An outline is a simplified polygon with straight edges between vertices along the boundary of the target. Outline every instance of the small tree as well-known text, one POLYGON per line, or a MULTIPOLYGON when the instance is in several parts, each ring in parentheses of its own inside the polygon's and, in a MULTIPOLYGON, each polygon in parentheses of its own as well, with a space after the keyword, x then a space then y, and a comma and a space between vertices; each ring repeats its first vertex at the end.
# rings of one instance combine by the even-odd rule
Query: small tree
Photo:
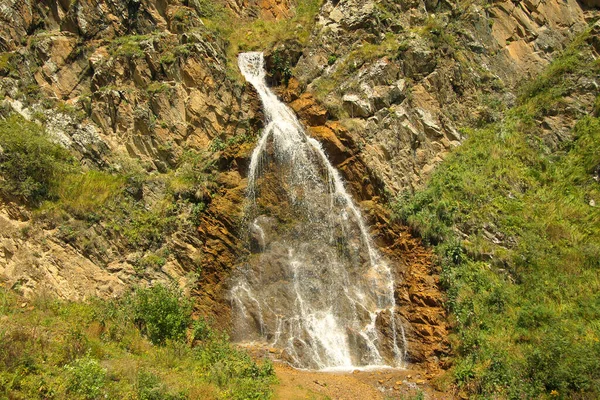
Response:
POLYGON ((141 288, 136 290, 132 298, 132 305, 134 322, 141 332, 147 336, 152 343, 157 344, 164 344, 166 339, 179 340, 184 339, 187 328, 191 322, 192 306, 192 302, 182 296, 181 291, 160 284, 149 288, 141 288))
POLYGON ((67 387, 68 392, 77 394, 88 400, 97 399, 103 394, 107 371, 100 365, 98 361, 87 355, 84 357, 76 360, 64 367, 69 377, 67 387))

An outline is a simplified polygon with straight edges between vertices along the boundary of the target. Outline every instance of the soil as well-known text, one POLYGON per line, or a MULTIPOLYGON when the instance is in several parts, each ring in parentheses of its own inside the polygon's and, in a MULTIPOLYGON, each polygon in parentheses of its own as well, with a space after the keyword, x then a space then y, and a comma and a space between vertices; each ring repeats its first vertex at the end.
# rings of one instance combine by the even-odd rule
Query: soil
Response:
POLYGON ((279 383, 275 388, 274 399, 288 400, 305 399, 357 400, 410 399, 416 398, 431 399, 454 399, 454 395, 438 391, 443 377, 431 375, 417 369, 389 369, 365 371, 339 372, 326 372, 298 370, 279 362, 274 365, 279 383))

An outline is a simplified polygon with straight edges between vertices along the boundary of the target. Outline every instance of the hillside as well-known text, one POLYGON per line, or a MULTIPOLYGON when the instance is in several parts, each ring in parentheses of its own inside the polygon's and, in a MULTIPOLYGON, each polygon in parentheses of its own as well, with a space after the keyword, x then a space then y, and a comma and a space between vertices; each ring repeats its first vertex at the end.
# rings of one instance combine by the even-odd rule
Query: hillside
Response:
MULTIPOLYGON (((403 385, 357 374, 357 380, 388 397, 535 398, 596 398, 600 393, 600 278, 600 119, 600 22, 594 1, 436 1, 348 0, 82 1, 6 1, 0 8, 0 94, 0 280, 2 291, 0 338, 0 394, 9 398, 269 398, 278 386, 269 358, 290 360, 285 348, 250 349, 254 359, 232 344, 226 332, 236 335, 235 306, 230 290, 236 275, 260 255, 247 215, 247 192, 252 152, 267 128, 258 92, 239 74, 236 54, 245 51, 263 51, 269 87, 297 114, 308 135, 319 142, 366 221, 374 245, 391 266, 394 305, 390 314, 378 316, 377 327, 396 320, 401 325, 407 366, 426 379, 399 375, 403 385), (153 322, 172 333, 161 339, 152 334, 153 322), (160 322, 147 320, 154 311, 165 316, 160 322)), ((276 184, 259 203, 277 235, 294 227, 292 204, 282 201, 276 184)), ((325 378, 308 379, 312 396, 329 395, 325 378)), ((284 386, 295 373, 279 368, 284 386)), ((338 241, 336 251, 344 252, 349 244, 338 241)), ((280 263, 275 258, 263 266, 271 269, 280 263)), ((388 339, 392 328, 379 328, 388 339)))

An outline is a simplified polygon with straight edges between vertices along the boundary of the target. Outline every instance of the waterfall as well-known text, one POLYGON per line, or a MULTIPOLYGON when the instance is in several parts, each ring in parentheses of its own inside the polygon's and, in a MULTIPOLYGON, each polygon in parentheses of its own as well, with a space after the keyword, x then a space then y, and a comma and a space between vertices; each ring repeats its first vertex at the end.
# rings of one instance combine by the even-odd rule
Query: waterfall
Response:
POLYGON ((251 254, 235 273, 230 294, 234 318, 234 339, 243 342, 259 342, 282 350, 282 358, 298 368, 339 370, 372 367, 401 366, 406 350, 404 332, 397 313, 394 296, 394 279, 391 269, 374 246, 360 212, 345 188, 339 173, 329 162, 319 142, 309 137, 291 109, 281 102, 266 84, 262 53, 253 52, 239 54, 239 67, 246 80, 254 86, 263 104, 265 116, 265 128, 252 154, 248 176, 246 219, 251 254))

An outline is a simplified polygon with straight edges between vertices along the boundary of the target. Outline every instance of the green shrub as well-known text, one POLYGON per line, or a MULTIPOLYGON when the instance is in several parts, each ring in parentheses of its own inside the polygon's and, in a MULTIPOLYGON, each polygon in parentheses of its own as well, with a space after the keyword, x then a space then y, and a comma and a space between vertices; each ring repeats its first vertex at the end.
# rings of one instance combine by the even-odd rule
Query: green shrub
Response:
MULTIPOLYGON (((204 198, 200 199, 198 195, 203 196, 204 191, 211 191, 215 189, 215 177, 213 172, 215 169, 215 161, 209 154, 201 152, 188 151, 181 156, 178 167, 176 171, 168 183, 169 190, 177 198, 187 199, 196 203, 192 212, 192 218, 199 217, 204 210, 206 206, 204 198)), ((225 144, 219 139, 219 147, 225 148, 225 144)), ((211 146, 215 143, 214 139, 211 146)))
POLYGON ((125 225, 122 229, 122 233, 130 246, 135 248, 144 249, 159 247, 163 243, 166 234, 175 230, 175 220, 177 218, 173 215, 172 210, 166 209, 147 210, 139 207, 135 207, 131 210, 125 210, 130 214, 126 216, 127 220, 125 225))
POLYGON ((168 392, 158 377, 150 372, 142 371, 138 374, 137 381, 137 393, 139 400, 183 400, 189 398, 183 394, 173 394, 168 392))
POLYGON ((193 340, 205 341, 210 340, 214 338, 214 332, 208 323, 204 318, 201 318, 195 321, 194 321, 192 333, 193 340))
POLYGON ((15 53, 0 53, 0 76, 5 76, 10 75, 16 77, 18 76, 18 68, 16 68, 17 63, 15 62, 18 57, 15 53))
POLYGON ((148 268, 155 270, 158 270, 166 264, 166 259, 162 256, 158 254, 150 253, 152 254, 148 254, 139 260, 137 264, 142 271, 148 268))
POLYGON ((210 0, 192 0, 189 2, 190 6, 194 8, 199 17, 206 18, 211 18, 215 16, 219 13, 223 12, 222 7, 220 4, 210 0))
POLYGON ((236 349, 229 344, 228 337, 224 334, 213 333, 207 336, 210 337, 196 348, 196 356, 200 363, 208 369, 208 380, 223 389, 224 397, 238 400, 253 399, 261 400, 270 398, 271 392, 270 386, 275 380, 274 367, 270 360, 265 360, 262 365, 258 365, 248 354, 236 349))
POLYGON ((5 120, 0 121, 0 180, 0 190, 7 195, 16 197, 24 201, 35 205, 50 197, 58 179, 69 169, 72 159, 68 152, 58 145, 51 143, 40 127, 36 124, 25 120, 21 116, 13 115, 5 120))
MULTIPOLYGON (((20 307, 26 300, 13 291, 0 287, 0 316, 3 322, 0 328, 0 397, 14 399, 97 399, 101 398, 118 399, 176 400, 188 398, 211 399, 269 399, 274 378, 273 365, 267 361, 260 366, 244 352, 237 349, 229 342, 226 335, 214 330, 207 323, 198 324, 196 330, 204 339, 193 348, 187 342, 166 340, 166 346, 153 346, 134 324, 134 295, 111 300, 93 299, 88 302, 68 302, 40 297, 32 303, 35 307, 20 307)), ((149 314, 188 314, 169 311, 161 312, 155 302, 166 299, 170 305, 174 298, 184 303, 176 290, 168 290, 172 294, 155 296, 149 314)))
POLYGON ((111 43, 110 48, 111 53, 115 56, 123 56, 129 58, 139 58, 144 56, 144 52, 140 45, 142 41, 150 39, 152 37, 149 35, 131 35, 129 36, 121 36, 117 38, 111 43))
POLYGON ((157 344, 164 344, 166 340, 181 340, 185 339, 186 331, 191 322, 192 305, 191 301, 183 297, 179 291, 160 284, 149 288, 141 289, 137 289, 133 295, 131 300, 132 314, 134 322, 141 332, 147 336, 152 343, 157 344))
POLYGON ((88 355, 73 362, 65 366, 66 373, 68 378, 67 387, 68 392, 79 395, 85 399, 98 399, 103 395, 106 378, 106 370, 100 365, 98 361, 92 358, 88 355))

